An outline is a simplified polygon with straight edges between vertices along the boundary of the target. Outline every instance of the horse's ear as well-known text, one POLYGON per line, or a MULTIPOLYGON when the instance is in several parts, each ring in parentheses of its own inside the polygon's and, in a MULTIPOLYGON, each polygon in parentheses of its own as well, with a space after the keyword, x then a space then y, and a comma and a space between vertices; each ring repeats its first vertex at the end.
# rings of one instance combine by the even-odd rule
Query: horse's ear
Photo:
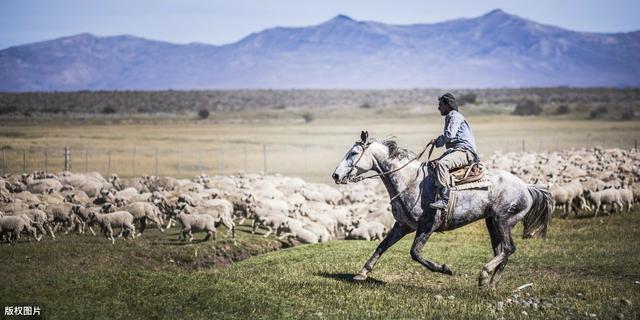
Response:
POLYGON ((362 131, 361 134, 361 141, 364 143, 366 143, 368 139, 368 131, 362 131))

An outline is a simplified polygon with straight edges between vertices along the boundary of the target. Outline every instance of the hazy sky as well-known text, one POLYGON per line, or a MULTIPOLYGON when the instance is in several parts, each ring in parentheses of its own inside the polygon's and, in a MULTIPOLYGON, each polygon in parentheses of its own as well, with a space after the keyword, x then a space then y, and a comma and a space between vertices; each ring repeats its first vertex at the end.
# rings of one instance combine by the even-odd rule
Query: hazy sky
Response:
POLYGON ((127 34, 176 43, 199 42, 213 44, 224 44, 234 42, 251 33, 276 26, 306 26, 320 23, 342 13, 358 20, 370 20, 393 24, 432 23, 463 17, 475 17, 497 8, 536 21, 579 31, 606 32, 624 32, 640 30, 640 0, 481 0, 391 0, 387 1, 363 0, 125 0, 0 0, 0 48, 88 32, 100 36, 127 34))

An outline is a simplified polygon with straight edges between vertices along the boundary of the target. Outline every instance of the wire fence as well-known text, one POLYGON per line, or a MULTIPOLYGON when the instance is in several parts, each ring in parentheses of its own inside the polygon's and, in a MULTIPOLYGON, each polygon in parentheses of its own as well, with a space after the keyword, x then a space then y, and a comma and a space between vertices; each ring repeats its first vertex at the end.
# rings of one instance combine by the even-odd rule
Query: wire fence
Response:
MULTIPOLYGON (((129 177, 145 175, 172 176, 179 178, 188 178, 204 173, 210 175, 222 175, 241 172, 279 174, 302 177, 311 181, 328 181, 331 173, 349 146, 271 144, 241 144, 196 148, 178 144, 173 147, 140 145, 124 146, 117 148, 108 148, 74 145, 39 146, 25 145, 6 145, 1 148, 0 170, 5 174, 29 173, 34 171, 59 172, 66 170, 77 172, 98 172, 105 176, 115 173, 122 177, 129 177)), ((638 148, 638 138, 609 139, 603 138, 578 137, 572 140, 562 139, 549 140, 537 139, 506 139, 484 144, 479 151, 486 158, 494 152, 549 151, 586 147, 615 148, 629 149, 638 148)), ((421 149, 418 145, 415 150, 421 149)))

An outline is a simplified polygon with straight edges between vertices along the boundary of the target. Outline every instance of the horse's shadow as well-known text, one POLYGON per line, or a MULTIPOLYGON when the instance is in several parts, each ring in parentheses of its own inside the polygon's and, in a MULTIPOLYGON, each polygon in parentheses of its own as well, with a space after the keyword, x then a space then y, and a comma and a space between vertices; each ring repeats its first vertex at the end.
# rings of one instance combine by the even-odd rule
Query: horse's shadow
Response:
POLYGON ((321 272, 314 275, 318 276, 322 276, 320 277, 328 278, 347 283, 358 285, 363 284, 374 285, 379 286, 387 284, 380 280, 374 279, 370 277, 363 281, 359 281, 352 279, 356 274, 340 273, 335 273, 321 272))

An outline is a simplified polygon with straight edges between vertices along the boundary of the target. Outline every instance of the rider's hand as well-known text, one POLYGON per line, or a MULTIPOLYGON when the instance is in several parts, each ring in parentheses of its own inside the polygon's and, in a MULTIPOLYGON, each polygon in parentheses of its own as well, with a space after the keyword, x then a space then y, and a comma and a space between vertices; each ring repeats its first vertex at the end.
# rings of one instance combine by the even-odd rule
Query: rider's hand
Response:
POLYGON ((432 144, 436 144, 436 139, 430 139, 432 140, 428 143, 432 144))

